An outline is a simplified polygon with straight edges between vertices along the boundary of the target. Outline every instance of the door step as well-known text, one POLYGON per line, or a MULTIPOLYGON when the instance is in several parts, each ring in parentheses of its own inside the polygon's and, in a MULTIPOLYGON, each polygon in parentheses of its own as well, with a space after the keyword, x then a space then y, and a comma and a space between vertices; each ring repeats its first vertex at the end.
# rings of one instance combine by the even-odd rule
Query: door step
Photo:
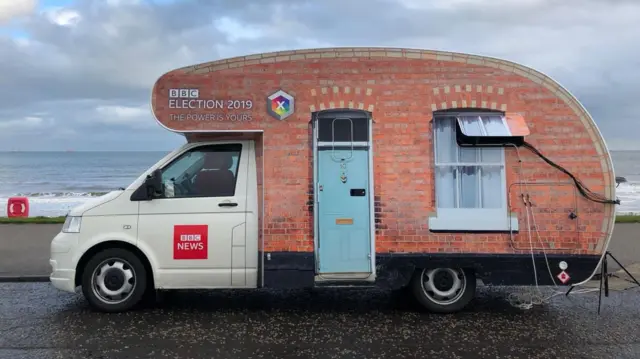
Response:
POLYGON ((327 281, 315 282, 315 287, 318 288, 346 288, 344 287, 351 288, 374 288, 377 286, 370 281, 361 281, 338 280, 334 281, 327 281))

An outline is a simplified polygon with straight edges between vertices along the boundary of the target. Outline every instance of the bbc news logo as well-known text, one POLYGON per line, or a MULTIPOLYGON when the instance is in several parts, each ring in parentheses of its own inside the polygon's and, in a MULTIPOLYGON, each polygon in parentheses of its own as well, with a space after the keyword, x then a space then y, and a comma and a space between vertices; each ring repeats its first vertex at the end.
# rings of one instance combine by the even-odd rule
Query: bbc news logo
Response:
POLYGON ((170 89, 169 92, 169 98, 183 98, 194 99, 199 98, 199 90, 197 89, 170 89))
POLYGON ((183 241, 201 241, 201 235, 199 234, 183 234, 181 235, 180 236, 180 240, 183 241))
POLYGON ((173 242, 173 260, 206 260, 208 257, 208 225, 174 225, 173 242))

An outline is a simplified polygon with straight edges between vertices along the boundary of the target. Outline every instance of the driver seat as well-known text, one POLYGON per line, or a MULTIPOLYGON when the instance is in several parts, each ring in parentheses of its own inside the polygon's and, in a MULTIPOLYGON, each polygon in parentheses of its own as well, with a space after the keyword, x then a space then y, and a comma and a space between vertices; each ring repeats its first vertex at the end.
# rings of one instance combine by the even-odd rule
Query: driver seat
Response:
POLYGON ((195 179, 194 184, 197 194, 201 196, 214 197, 233 196, 235 191, 235 176, 230 169, 233 164, 233 160, 232 153, 219 152, 205 153, 204 163, 202 168, 195 179))

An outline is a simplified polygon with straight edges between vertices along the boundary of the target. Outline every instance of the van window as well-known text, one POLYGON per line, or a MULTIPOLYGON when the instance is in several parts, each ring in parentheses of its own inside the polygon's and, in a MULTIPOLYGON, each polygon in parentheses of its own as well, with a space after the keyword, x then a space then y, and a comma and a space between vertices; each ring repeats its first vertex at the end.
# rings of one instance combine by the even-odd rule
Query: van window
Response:
POLYGON ((222 144, 197 147, 183 154, 162 169, 162 179, 165 198, 212 197, 234 196, 238 169, 242 145, 238 144, 222 144))

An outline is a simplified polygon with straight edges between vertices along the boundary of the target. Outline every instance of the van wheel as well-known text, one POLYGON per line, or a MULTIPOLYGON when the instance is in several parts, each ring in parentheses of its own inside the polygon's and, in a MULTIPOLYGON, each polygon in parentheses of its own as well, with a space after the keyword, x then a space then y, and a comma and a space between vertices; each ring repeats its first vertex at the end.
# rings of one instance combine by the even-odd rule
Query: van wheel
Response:
POLYGON ((419 269, 413 277, 411 285, 414 296, 423 307, 432 312, 441 313, 450 313, 462 310, 474 297, 476 288, 476 281, 475 274, 472 270, 447 268, 437 268, 433 269, 419 269))
POLYGON ((147 289, 146 272, 144 266, 138 257, 130 251, 119 248, 110 248, 97 253, 87 262, 82 275, 82 290, 85 297, 94 309, 104 312, 120 312, 129 310, 140 302, 147 289))

